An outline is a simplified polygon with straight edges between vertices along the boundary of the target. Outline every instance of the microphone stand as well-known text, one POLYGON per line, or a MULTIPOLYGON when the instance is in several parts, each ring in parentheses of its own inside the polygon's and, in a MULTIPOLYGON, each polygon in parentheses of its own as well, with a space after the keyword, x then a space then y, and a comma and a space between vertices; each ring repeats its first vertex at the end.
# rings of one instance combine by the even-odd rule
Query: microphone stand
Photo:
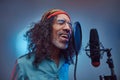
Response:
POLYGON ((114 66, 113 61, 111 57, 112 56, 110 51, 112 50, 110 49, 103 49, 101 50, 107 53, 108 60, 107 58, 106 64, 107 63, 110 69, 111 73, 111 75, 106 76, 102 77, 100 74, 99 79, 102 80, 103 80, 103 77, 104 79, 105 80, 117 80, 117 78, 114 71, 114 66))
MULTIPOLYGON (((113 61, 111 57, 112 56, 111 53, 111 49, 105 49, 103 45, 101 44, 103 43, 100 43, 100 47, 103 49, 97 50, 94 51, 98 51, 102 52, 101 55, 105 52, 107 53, 107 56, 108 58, 106 62, 108 65, 110 69, 111 73, 111 75, 109 75, 102 77, 100 74, 99 79, 102 80, 117 80, 117 78, 114 71, 114 66, 113 61)), ((89 51, 91 50, 86 47, 89 47, 90 44, 86 44, 88 45, 85 47, 86 54, 88 57, 92 57, 88 54, 88 50, 89 51)))
POLYGON ((75 65, 74 72, 74 80, 77 80, 76 75, 77 66, 78 58, 78 51, 75 51, 76 55, 75 65))

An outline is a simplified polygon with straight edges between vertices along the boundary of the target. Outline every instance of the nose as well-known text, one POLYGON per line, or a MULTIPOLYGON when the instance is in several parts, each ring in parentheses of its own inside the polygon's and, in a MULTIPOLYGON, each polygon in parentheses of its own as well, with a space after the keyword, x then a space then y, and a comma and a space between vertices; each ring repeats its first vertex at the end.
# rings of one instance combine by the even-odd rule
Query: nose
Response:
POLYGON ((70 33, 71 34, 72 33, 72 29, 70 25, 67 23, 66 24, 63 29, 66 33, 70 33))

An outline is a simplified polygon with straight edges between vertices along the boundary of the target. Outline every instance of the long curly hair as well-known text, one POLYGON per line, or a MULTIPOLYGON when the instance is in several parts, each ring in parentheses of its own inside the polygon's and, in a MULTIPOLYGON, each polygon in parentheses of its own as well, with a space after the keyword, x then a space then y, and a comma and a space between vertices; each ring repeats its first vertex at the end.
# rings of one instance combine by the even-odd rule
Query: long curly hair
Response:
MULTIPOLYGON (((29 50, 28 54, 29 53, 28 55, 30 58, 31 54, 32 53, 36 54, 35 55, 35 58, 33 62, 33 65, 37 66, 40 62, 51 55, 50 48, 51 44, 52 44, 51 40, 52 28, 53 23, 56 17, 57 16, 52 16, 51 18, 42 20, 34 24, 34 26, 26 32, 25 36, 28 42, 28 52, 29 50)), ((68 48, 64 50, 61 50, 61 52, 65 59, 67 63, 74 63, 73 61, 73 57, 75 54, 73 44, 73 37, 71 36, 68 46, 68 48)))

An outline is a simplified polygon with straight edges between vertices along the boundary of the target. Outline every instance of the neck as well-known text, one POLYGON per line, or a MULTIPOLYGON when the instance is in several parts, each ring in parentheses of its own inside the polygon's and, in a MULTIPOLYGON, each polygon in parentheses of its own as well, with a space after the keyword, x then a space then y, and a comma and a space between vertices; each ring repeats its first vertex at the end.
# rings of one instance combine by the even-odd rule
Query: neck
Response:
POLYGON ((60 54, 60 49, 56 48, 53 48, 52 46, 51 53, 51 60, 52 58, 55 62, 57 66, 59 66, 60 54))

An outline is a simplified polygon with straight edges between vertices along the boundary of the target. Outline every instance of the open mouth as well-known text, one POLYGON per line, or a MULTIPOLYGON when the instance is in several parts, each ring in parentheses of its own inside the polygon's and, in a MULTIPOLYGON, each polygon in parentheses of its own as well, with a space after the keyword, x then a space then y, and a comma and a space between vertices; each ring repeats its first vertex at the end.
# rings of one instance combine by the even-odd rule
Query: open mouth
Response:
POLYGON ((63 41, 69 41, 69 35, 63 34, 60 36, 63 41))

